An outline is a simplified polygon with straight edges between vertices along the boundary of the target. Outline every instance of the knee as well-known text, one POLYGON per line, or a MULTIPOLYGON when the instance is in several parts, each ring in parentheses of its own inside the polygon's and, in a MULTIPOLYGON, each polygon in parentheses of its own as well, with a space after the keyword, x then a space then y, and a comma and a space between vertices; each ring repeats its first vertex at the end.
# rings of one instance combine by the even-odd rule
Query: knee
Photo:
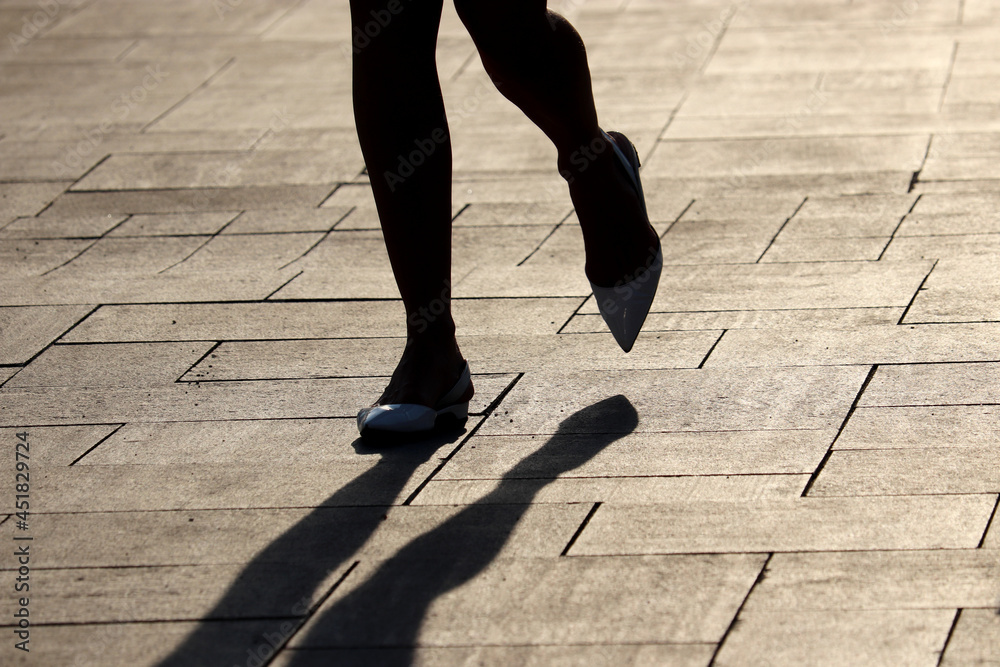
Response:
POLYGON ((539 25, 546 17, 546 0, 454 0, 457 13, 479 49, 491 50, 502 47, 507 44, 513 46, 524 32, 533 26, 539 25))

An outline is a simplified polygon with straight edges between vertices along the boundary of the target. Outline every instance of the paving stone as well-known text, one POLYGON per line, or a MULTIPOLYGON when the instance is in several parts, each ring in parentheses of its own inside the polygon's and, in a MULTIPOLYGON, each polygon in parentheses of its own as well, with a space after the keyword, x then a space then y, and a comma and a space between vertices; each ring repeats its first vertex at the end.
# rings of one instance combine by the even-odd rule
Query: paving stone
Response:
POLYGON ((785 239, 779 237, 761 258, 761 262, 824 262, 847 261, 877 261, 891 237, 855 238, 841 237, 829 239, 818 238, 802 239, 785 239))
MULTIPOLYGON (((836 309, 740 310, 694 312, 650 313, 643 327, 644 331, 716 330, 720 332, 725 329, 800 329, 808 327, 849 329, 859 327, 897 324, 905 308, 884 308, 872 307, 836 309)), ((607 327, 599 314, 576 314, 564 328, 563 333, 584 333, 599 332, 607 327)))
POLYGON ((835 443, 835 449, 879 449, 941 447, 987 447, 1000 445, 1000 433, 995 429, 1000 409, 990 406, 936 406, 932 407, 896 407, 892 408, 858 407, 835 443))
POLYGON ((554 203, 474 203, 462 209, 453 222, 454 226, 541 225, 553 227, 567 218, 572 210, 563 205, 554 203))
POLYGON ((906 318, 908 322, 986 321, 1000 320, 1000 311, 997 306, 1000 301, 1000 283, 994 278, 1000 278, 1000 269, 992 259, 986 256, 966 258, 959 262, 952 260, 943 260, 936 265, 925 286, 925 290, 918 294, 906 318))
POLYGON ((0 364, 25 364, 35 355, 85 317, 93 309, 85 306, 36 306, 19 308, 5 307, 0 308, 0 328, 3 332, 0 342, 0 364))
MULTIPOLYGON (((893 135, 931 133, 941 131, 977 131, 985 129, 996 131, 1000 126, 1000 121, 990 117, 985 109, 951 109, 946 113, 902 114, 889 111, 878 114, 829 114, 761 116, 732 116, 724 118, 675 118, 664 137, 671 140, 696 139, 702 140, 781 137, 798 136, 803 137, 856 135, 862 127, 866 133, 893 135)), ((824 82, 835 72, 827 71, 824 82)), ((908 188, 904 187, 898 194, 905 194, 908 188)))
MULTIPOLYGON (((435 480, 487 480, 510 476, 516 468, 518 477, 541 478, 661 477, 699 475, 754 475, 811 473, 822 459, 835 435, 835 430, 771 430, 652 432, 631 433, 608 445, 572 472, 564 471, 567 454, 593 441, 593 435, 555 435, 547 439, 566 449, 564 455, 547 453, 529 458, 543 443, 541 436, 484 436, 482 428, 436 476, 435 480)), ((491 419, 510 427, 508 406, 504 403, 491 419)))
MULTIPOLYGON (((892 261, 917 260, 924 259, 945 260, 945 271, 954 260, 961 261, 983 259, 994 256, 1000 249, 1000 234, 987 234, 965 235, 950 234, 937 236, 895 237, 887 247, 882 258, 892 261)), ((965 306, 960 300, 956 305, 965 306)))
POLYGON ((177 381, 185 372, 211 349, 212 343, 203 341, 183 343, 146 343, 79 345, 55 345, 48 348, 16 377, 7 383, 5 388, 42 387, 94 387, 111 386, 134 388, 166 385, 177 381))
POLYGON ((965 236, 1000 233, 1000 219, 993 215, 982 215, 966 213, 923 214, 915 213, 907 217, 897 232, 896 237, 953 236, 958 235, 965 236))
POLYGON ((934 34, 911 35, 903 32, 890 37, 883 36, 880 31, 859 29, 838 31, 818 27, 814 29, 796 29, 777 31, 733 31, 715 53, 706 73, 711 74, 753 72, 785 72, 845 70, 856 71, 889 70, 920 68, 946 70, 950 62, 953 43, 947 36, 934 34), (780 50, 772 47, 776 41, 781 44, 780 50))
POLYGON ((327 232, 340 225, 341 221, 351 213, 348 207, 330 207, 321 209, 310 208, 270 211, 256 210, 243 212, 222 230, 222 235, 235 234, 251 234, 309 232, 327 232))
MULTIPOLYGON (((657 312, 732 310, 883 307, 908 305, 930 268, 930 262, 893 262, 836 262, 783 265, 753 265, 664 267, 652 311, 657 312)), ((579 311, 585 314, 598 313, 595 301, 589 300, 579 311)))
POLYGON ((36 215, 43 210, 72 184, 71 182, 50 182, 46 183, 0 183, 0 225, 20 217, 36 215))
MULTIPOLYGON (((622 354, 608 335, 598 334, 568 338, 560 336, 459 336, 459 344, 474 374, 509 373, 517 371, 614 369, 637 368, 651 369, 674 368, 696 368, 719 336, 713 332, 679 332, 641 338, 636 351, 643 356, 622 354)), ((345 339, 310 341, 283 341, 224 343, 188 371, 182 380, 200 382, 242 379, 283 379, 383 375, 398 362, 405 344, 405 339, 383 338, 379 339, 345 339)))
POLYGON ((294 185, 290 186, 275 186, 153 190, 113 192, 67 192, 57 198, 45 212, 46 216, 82 216, 94 214, 121 213, 131 214, 150 213, 172 213, 243 210, 248 209, 275 209, 316 206, 324 200, 332 188, 326 185, 294 185))
POLYGON ((3 262, 3 267, 0 271, 0 280, 11 280, 16 277, 22 279, 28 276, 38 276, 53 270, 71 260, 90 245, 90 241, 79 239, 55 239, 47 240, 12 239, 0 241, 0 258, 3 262))
POLYGON ((67 218, 63 219, 30 217, 18 218, 0 230, 0 238, 9 239, 52 239, 59 238, 100 237, 125 221, 127 216, 121 215, 94 215, 89 217, 79 218, 67 218))
POLYGON ((211 213, 151 214, 130 216, 123 224, 116 227, 108 234, 112 237, 119 236, 156 236, 195 235, 199 236, 216 234, 226 227, 239 214, 235 212, 213 212, 211 213))
MULTIPOLYGON (((761 475, 715 476, 697 475, 672 477, 562 478, 554 480, 534 497, 533 503, 568 503, 654 504, 682 500, 754 500, 799 497, 808 479, 808 475, 761 475)), ((492 480, 436 480, 427 485, 412 502, 417 505, 464 505, 489 500, 500 503, 514 501, 526 493, 521 487, 532 485, 530 481, 505 481, 501 484, 492 480)))
POLYGON ((738 624, 727 639, 717 657, 716 665, 795 665, 846 664, 871 666, 891 664, 934 667, 946 639, 955 613, 951 610, 917 610, 887 611, 766 612, 742 613, 738 624))
MULTIPOLYGON (((296 302, 131 305, 104 306, 66 337, 65 342, 117 342, 159 340, 237 340, 260 339, 398 337, 405 335, 404 312, 400 301, 366 302, 343 301, 306 303, 296 302)), ((579 305, 579 299, 474 300, 457 300, 453 302, 453 312, 460 331, 468 335, 519 335, 554 333, 579 305)))
POLYGON ((653 667, 667 664, 679 667, 702 667, 710 661, 715 646, 704 644, 680 644, 620 645, 600 644, 587 646, 474 647, 395 649, 291 649, 283 651, 271 664, 275 667, 316 667, 332 664, 371 667, 404 662, 419 667, 448 667, 454 665, 492 665, 515 664, 531 667, 584 664, 600 667, 617 667, 621 665, 636 667, 653 667))
POLYGON ((449 576, 447 570, 427 563, 424 575, 413 567, 413 561, 427 550, 418 541, 384 564, 363 563, 292 641, 291 647, 388 646, 411 641, 418 629, 420 646, 517 645, 619 643, 718 642, 762 565, 764 557, 757 555, 563 559, 543 558, 498 559, 475 571, 476 561, 456 568, 461 574, 449 576), (388 594, 401 601, 392 612, 397 622, 386 626, 389 611, 382 602, 388 594), (464 586, 454 587, 472 575, 464 586))
POLYGON ((86 252, 81 253, 70 262, 60 268, 56 276, 63 279, 67 276, 81 275, 89 277, 102 275, 155 274, 166 270, 195 252, 209 240, 209 236, 171 236, 167 237, 103 238, 93 243, 87 243, 79 249, 86 248, 86 252))
POLYGON ((720 553, 929 549, 971 549, 977 547, 995 503, 995 497, 983 495, 909 496, 852 498, 807 498, 753 502, 733 502, 666 503, 658 505, 601 505, 570 550, 570 555, 578 556, 683 553, 720 553))
POLYGON ((359 158, 342 151, 342 155, 324 153, 263 150, 257 151, 225 153, 125 154, 111 156, 72 187, 74 191, 126 190, 215 187, 247 187, 324 184, 352 178, 364 167, 359 158))
POLYGON ((84 272, 61 271, 48 276, 25 279, 0 279, 0 300, 6 305, 67 305, 109 303, 135 303, 204 302, 260 300, 275 292, 296 275, 293 268, 280 271, 265 272, 258 270, 182 272, 147 275, 132 273, 100 275, 88 275, 84 272))
POLYGON ((245 576, 242 564, 139 567, 40 569, 36 575, 40 593, 32 597, 38 604, 34 622, 45 625, 71 623, 80 618, 99 623, 186 621, 230 619, 294 618, 293 608, 303 602, 308 605, 318 602, 321 595, 348 567, 343 565, 331 571, 325 586, 317 587, 308 568, 296 568, 275 562, 245 576), (266 589, 269 595, 254 595, 261 589, 266 589), (234 595, 225 595, 231 588, 234 595))
POLYGON ((786 174, 820 174, 897 169, 918 170, 927 146, 927 136, 909 136, 866 138, 824 138, 820 137, 698 141, 662 141, 653 156, 646 164, 646 170, 655 177, 697 176, 723 178, 737 186, 748 176, 786 174))
POLYGON ((292 3, 288 0, 272 3, 255 0, 232 7, 221 17, 215 8, 189 0, 169 6, 156 7, 143 5, 139 6, 125 0, 110 1, 105 9, 121 19, 111 28, 102 21, 103 12, 88 11, 75 14, 52 31, 53 36, 64 37, 72 35, 106 35, 111 34, 132 36, 139 34, 174 32, 187 33, 222 33, 241 32, 256 34, 277 19, 292 3))
POLYGON ((913 205, 916 197, 912 195, 870 195, 826 197, 809 197, 795 215, 781 231, 781 239, 856 237, 889 237, 913 205))
MULTIPOLYGON (((31 469, 36 465, 54 468, 69 465, 93 447, 115 432, 122 425, 118 424, 94 424, 59 426, 37 426, 29 422, 25 422, 14 427, 0 429, 0 438, 13 449, 18 440, 15 434, 28 432, 28 462, 31 469)), ((3 462, 4 469, 12 469, 16 461, 16 456, 11 456, 3 462)))
POLYGON ((953 633, 940 664, 946 667, 962 665, 987 665, 998 661, 1000 654, 1000 617, 993 609, 963 609, 960 614, 953 633))
POLYGON ((1000 366, 995 363, 942 363, 944 364, 884 366, 879 368, 859 402, 859 406, 979 405, 1000 403, 1000 394, 997 389, 1000 385, 1000 366))
POLYGON ((2 386, 7 380, 18 372, 19 368, 4 367, 0 367, 0 386, 2 386))
POLYGON ((933 447, 922 448, 857 450, 834 451, 810 492, 816 496, 974 493, 1000 493, 1000 468, 997 464, 997 451, 995 446, 933 447))
MULTIPOLYGON (((827 367, 724 371, 701 370, 576 372, 539 372, 526 375, 505 398, 502 409, 510 414, 497 414, 478 432, 483 435, 501 435, 555 433, 561 410, 568 414, 611 395, 624 394, 641 416, 639 430, 643 432, 709 430, 822 429, 838 427, 864 378, 867 369, 854 367, 827 367), (723 382, 724 389, 720 391, 718 382, 723 382)), ((590 426, 605 432, 624 428, 617 415, 612 414, 590 426)))
MULTIPOLYGON (((123 387, 119 386, 49 387, 3 388, 0 392, 8 409, 0 419, 3 425, 13 426, 27 422, 49 425, 58 425, 91 422, 124 423, 134 421, 149 421, 252 419, 326 418, 355 419, 359 409, 372 404, 385 388, 385 377, 278 381, 274 382, 242 382, 179 383, 167 385, 123 387)), ((482 412, 513 380, 514 376, 490 375, 477 381, 478 394, 470 408, 473 412, 482 412)))
POLYGON ((823 553, 777 553, 768 564, 767 576, 756 587, 744 606, 745 612, 806 612, 826 610, 841 611, 927 609, 992 608, 1000 594, 1000 560, 995 553, 981 549, 966 550, 837 552, 823 553))
MULTIPOLYGON (((159 664, 200 625, 193 622, 139 623, 57 625, 33 627, 29 653, 11 651, 11 664, 20 667, 33 667, 39 664, 74 665, 80 667, 118 667, 159 664)), ((228 638, 226 642, 200 642, 186 659, 202 661, 206 664, 238 664, 248 659, 247 647, 260 648, 271 646, 264 639, 265 633, 270 634, 280 627, 280 622, 252 620, 223 622, 228 638)))
POLYGON ((992 324, 973 325, 907 326, 871 326, 856 330, 818 328, 774 330, 770 329, 740 329, 726 332, 708 358, 705 367, 810 365, 855 364, 904 364, 995 360, 1000 358, 1000 328, 992 324))
MULTIPOLYGON (((587 505, 545 505, 531 506, 478 506, 461 516, 459 507, 341 507, 233 510, 181 510, 161 512, 112 512, 48 514, 31 528, 35 539, 46 544, 46 552, 32 563, 39 568, 224 564, 245 564, 252 559, 254 568, 267 563, 302 567, 337 566, 356 554, 365 560, 389 558, 407 543, 443 525, 449 529, 436 540, 437 553, 446 554, 455 551, 496 553, 497 558, 557 557, 590 510, 587 505), (101 540, 87 539, 100 534, 101 540)), ((9 521, 0 527, 8 540, 15 529, 9 521)))

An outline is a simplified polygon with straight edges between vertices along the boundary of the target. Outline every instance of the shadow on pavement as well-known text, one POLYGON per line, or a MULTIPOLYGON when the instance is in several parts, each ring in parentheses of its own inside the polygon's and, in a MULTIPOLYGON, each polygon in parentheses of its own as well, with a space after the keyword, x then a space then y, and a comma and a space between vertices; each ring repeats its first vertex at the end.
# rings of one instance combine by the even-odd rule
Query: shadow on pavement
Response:
MULTIPOLYGON (((425 534, 415 538, 382 564, 362 583, 319 613, 305 634, 299 633, 295 642, 312 648, 389 649, 341 656, 336 664, 375 664, 391 667, 413 664, 413 649, 427 610, 437 597, 467 582, 485 569, 497 557, 538 492, 559 475, 582 465, 614 441, 635 430, 639 417, 629 400, 619 394, 570 414, 543 446, 520 462, 505 475, 494 491, 425 534)), ((207 618, 233 618, 235 610, 265 598, 288 597, 276 606, 301 606, 301 599, 358 551, 383 518, 384 506, 348 510, 351 526, 343 525, 344 516, 332 508, 318 508, 267 547, 248 566, 207 618)), ((397 495, 416 468, 444 443, 393 448, 382 452, 383 461, 336 492, 325 504, 334 505, 338 499, 366 493, 383 497, 390 491, 379 486, 393 484, 397 495), (376 475, 375 470, 398 457, 389 477, 376 475)), ((220 642, 232 641, 230 622, 206 620, 160 667, 200 665, 199 655, 218 654, 220 642)), ((245 643, 232 647, 233 665, 256 667, 267 664, 279 639, 286 638, 293 623, 296 630, 300 624, 292 618, 273 621, 274 629, 263 634, 265 645, 248 650, 245 643)), ((330 655, 323 651, 301 650, 289 653, 287 664, 297 667, 330 664, 330 655)), ((300 616, 305 610, 299 607, 292 615, 300 616)))

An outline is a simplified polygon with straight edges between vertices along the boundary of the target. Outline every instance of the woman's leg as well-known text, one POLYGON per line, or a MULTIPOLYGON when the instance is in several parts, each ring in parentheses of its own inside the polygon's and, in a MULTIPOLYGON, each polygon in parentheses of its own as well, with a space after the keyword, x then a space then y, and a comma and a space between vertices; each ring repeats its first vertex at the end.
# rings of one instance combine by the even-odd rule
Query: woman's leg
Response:
POLYGON ((611 286, 649 264, 657 248, 657 234, 648 224, 626 174, 603 137, 595 108, 585 47, 578 33, 564 18, 546 9, 546 0, 455 0, 456 8, 475 41, 485 67, 500 92, 520 108, 557 145, 560 172, 569 183, 570 191, 584 235, 587 257, 587 275, 597 284, 611 286))
POLYGON ((455 327, 450 308, 452 154, 444 106, 435 63, 435 50, 443 0, 351 0, 353 51, 353 93, 357 131, 372 186, 390 262, 406 310, 407 338, 405 352, 379 403, 416 403, 431 406, 457 382, 464 364, 455 339, 455 327))

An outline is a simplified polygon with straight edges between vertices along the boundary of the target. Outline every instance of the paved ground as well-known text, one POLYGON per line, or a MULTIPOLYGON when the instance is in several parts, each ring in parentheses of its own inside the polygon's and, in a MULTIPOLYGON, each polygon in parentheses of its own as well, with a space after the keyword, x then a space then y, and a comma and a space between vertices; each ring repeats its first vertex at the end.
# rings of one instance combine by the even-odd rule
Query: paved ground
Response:
POLYGON ((350 115, 347 0, 0 0, 0 257, 0 386, 4 512, 26 491, 31 514, 2 521, 2 663, 21 665, 856 665, 1000 664, 1000 465, 1000 112, 1000 3, 983 0, 672 2, 664 0, 565 0, 552 6, 572 17, 588 43, 603 123, 631 134, 641 149, 651 214, 663 238, 667 264, 647 328, 630 355, 621 354, 599 318, 582 269, 582 241, 549 143, 491 88, 450 6, 441 31, 440 62, 455 138, 455 310, 478 390, 466 430, 409 447, 372 451, 356 440, 354 413, 377 396, 401 351, 402 312, 381 239, 350 115), (30 483, 15 488, 18 433, 28 433, 30 483), (17 614, 30 614, 29 654, 15 649, 17 614), (17 548, 28 546, 28 592, 17 593, 17 548))

